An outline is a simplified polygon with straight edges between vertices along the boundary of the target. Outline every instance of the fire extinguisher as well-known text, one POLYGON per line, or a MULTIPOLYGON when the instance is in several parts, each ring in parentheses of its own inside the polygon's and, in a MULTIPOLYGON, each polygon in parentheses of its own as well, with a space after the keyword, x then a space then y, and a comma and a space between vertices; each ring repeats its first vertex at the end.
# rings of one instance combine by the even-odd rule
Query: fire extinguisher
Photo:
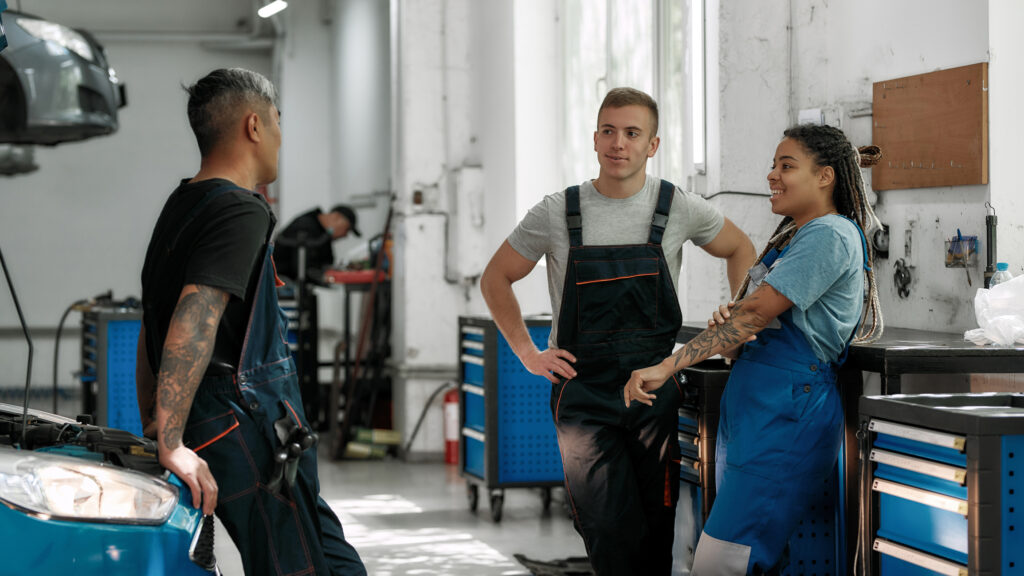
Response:
POLYGON ((446 464, 458 464, 459 431, 459 423, 460 419, 459 410, 459 393, 457 387, 452 387, 444 394, 444 425, 445 447, 445 460, 446 464))

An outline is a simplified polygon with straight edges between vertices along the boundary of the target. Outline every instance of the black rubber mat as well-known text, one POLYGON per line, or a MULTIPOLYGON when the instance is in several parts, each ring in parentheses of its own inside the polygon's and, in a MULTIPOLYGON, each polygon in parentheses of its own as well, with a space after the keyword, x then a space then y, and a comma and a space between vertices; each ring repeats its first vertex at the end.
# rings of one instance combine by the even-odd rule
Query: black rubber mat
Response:
POLYGON ((535 576, 595 576, 587 557, 572 557, 562 560, 541 561, 530 559, 521 554, 514 554, 515 559, 530 571, 535 576))

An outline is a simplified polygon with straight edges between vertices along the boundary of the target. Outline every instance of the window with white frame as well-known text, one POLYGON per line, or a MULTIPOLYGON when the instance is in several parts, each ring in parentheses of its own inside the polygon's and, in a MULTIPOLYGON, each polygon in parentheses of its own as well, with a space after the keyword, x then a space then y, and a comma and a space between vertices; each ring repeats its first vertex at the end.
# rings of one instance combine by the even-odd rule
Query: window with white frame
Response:
POLYGON ((661 148, 648 166, 648 172, 670 180, 684 187, 691 176, 704 170, 704 0, 563 0, 562 19, 564 82, 563 88, 562 171, 566 183, 577 183, 597 176, 598 166, 591 137, 596 127, 596 114, 604 95, 612 87, 629 86, 648 92, 659 102, 661 148))

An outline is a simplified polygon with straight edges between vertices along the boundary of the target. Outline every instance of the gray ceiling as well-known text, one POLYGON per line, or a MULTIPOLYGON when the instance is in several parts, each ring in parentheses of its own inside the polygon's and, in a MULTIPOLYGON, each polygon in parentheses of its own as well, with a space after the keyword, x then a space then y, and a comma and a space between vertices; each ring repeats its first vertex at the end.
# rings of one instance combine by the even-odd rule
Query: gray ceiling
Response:
POLYGON ((245 32, 251 30, 256 6, 259 0, 8 0, 8 7, 12 10, 21 10, 65 25, 85 29, 97 34, 108 32, 119 33, 224 33, 245 32))

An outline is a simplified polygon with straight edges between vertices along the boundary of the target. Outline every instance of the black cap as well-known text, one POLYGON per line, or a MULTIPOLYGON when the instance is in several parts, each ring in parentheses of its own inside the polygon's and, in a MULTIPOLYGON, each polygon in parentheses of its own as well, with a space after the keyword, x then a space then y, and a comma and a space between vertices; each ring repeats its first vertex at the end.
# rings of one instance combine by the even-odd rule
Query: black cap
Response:
POLYGON ((331 212, 336 212, 342 214, 348 221, 350 225, 350 231, 358 237, 363 236, 357 227, 357 218, 356 213, 350 206, 342 204, 334 206, 331 210, 331 212))

